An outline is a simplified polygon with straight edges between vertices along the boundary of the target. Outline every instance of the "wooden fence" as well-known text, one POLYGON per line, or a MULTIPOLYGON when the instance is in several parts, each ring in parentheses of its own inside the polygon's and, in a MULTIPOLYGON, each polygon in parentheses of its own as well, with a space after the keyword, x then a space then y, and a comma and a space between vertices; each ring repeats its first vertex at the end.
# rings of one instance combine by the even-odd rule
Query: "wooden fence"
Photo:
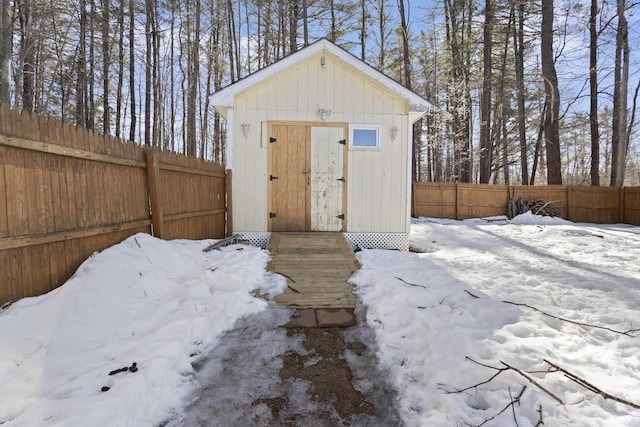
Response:
POLYGON ((69 278, 83 261, 93 253, 113 245, 138 232, 150 233, 165 239, 181 238, 198 239, 223 237, 225 233, 225 172, 223 166, 173 153, 152 150, 38 117, 8 111, 0 105, 0 304, 24 297, 43 294, 59 286, 69 278))
POLYGON ((413 183, 412 208, 414 216, 461 219, 506 215, 509 195, 525 199, 544 199, 560 210, 560 217, 576 222, 603 223, 624 223, 640 225, 640 187, 629 187, 621 188, 577 186, 505 186, 458 183, 413 183))

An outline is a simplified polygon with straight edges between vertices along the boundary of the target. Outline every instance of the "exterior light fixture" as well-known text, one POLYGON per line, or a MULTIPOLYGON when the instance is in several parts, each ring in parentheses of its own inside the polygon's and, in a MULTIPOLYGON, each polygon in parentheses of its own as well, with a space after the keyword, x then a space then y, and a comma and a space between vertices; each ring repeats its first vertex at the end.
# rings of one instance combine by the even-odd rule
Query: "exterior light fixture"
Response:
POLYGON ((248 123, 242 123, 241 125, 243 133, 246 139, 247 138, 248 138, 250 131, 250 126, 252 126, 248 123))
POLYGON ((324 67, 325 67, 326 63, 326 60, 324 56, 322 56, 320 60, 321 66, 324 67))
POLYGON ((391 140, 394 141, 395 141, 398 135, 399 130, 397 126, 394 125, 391 129, 391 140))

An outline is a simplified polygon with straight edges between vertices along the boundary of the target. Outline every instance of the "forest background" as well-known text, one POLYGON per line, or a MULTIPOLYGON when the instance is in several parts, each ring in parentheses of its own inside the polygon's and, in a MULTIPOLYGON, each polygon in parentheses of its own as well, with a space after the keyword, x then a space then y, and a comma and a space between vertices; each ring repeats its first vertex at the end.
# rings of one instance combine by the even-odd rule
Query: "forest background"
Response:
POLYGON ((413 180, 507 184, 640 185, 640 144, 636 122, 640 70, 637 52, 630 48, 640 45, 640 29, 633 0, 427 0, 44 0, 0 0, 0 103, 132 141, 225 163, 226 124, 211 107, 207 96, 324 36, 433 103, 434 109, 414 126, 413 180))

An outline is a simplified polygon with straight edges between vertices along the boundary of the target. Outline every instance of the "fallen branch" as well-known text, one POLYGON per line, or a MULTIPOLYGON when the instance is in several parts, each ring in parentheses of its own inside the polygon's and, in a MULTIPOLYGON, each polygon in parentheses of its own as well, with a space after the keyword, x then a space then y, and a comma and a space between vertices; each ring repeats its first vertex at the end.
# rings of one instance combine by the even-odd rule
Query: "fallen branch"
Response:
POLYGON ((526 385, 524 385, 521 391, 518 396, 514 399, 511 393, 511 389, 510 388, 508 389, 511 402, 511 406, 513 418, 515 423, 516 427, 519 427, 516 416, 515 411, 515 403, 520 404, 520 399, 522 395, 526 389, 526 385))
POLYGON ((481 298, 479 297, 476 295, 475 295, 469 291, 468 290, 464 290, 464 292, 468 294, 472 297, 477 299, 481 298))
POLYGON ((544 424, 543 420, 542 411, 542 407, 540 403, 538 410, 537 408, 537 412, 539 413, 539 418, 538 422, 534 425, 534 427, 538 427, 544 424))
POLYGON ((640 405, 610 394, 600 389, 594 385, 588 382, 584 379, 570 372, 551 362, 546 359, 543 359, 544 361, 557 371, 564 373, 566 377, 581 385, 591 391, 602 396, 603 398, 613 400, 631 407, 635 409, 640 409, 640 405))
POLYGON ((462 393, 471 389, 476 389, 480 386, 486 384, 490 382, 504 371, 508 370, 507 368, 503 368, 495 367, 488 365, 484 364, 474 360, 467 356, 465 356, 466 359, 472 362, 481 366, 496 370, 497 372, 487 380, 462 389, 457 389, 454 391, 447 391, 446 394, 455 394, 462 393))
POLYGON ((560 398, 550 391, 548 390, 523 371, 517 368, 507 364, 501 361, 500 363, 505 367, 496 367, 481 363, 467 356, 465 356, 466 359, 478 365, 492 369, 497 371, 494 375, 487 380, 465 388, 451 392, 447 392, 447 394, 460 393, 464 392, 471 389, 476 389, 478 386, 486 384, 490 382, 500 374, 508 370, 512 370, 522 376, 526 379, 531 383, 543 391, 564 406, 564 402, 560 398))
POLYGON ((549 317, 566 322, 581 326, 605 330, 615 333, 629 336, 636 337, 632 333, 640 331, 640 329, 630 329, 626 331, 621 331, 613 329, 608 327, 589 324, 568 319, 556 316, 552 314, 543 311, 533 306, 523 303, 518 303, 510 301, 504 300, 503 299, 503 303, 509 304, 517 306, 526 307, 549 317))
POLYGON ((411 286, 423 288, 424 289, 428 289, 426 286, 415 284, 408 282, 400 277, 394 276, 397 279, 406 284, 411 286))
POLYGON ((289 276, 285 274, 280 272, 274 271, 274 273, 278 274, 286 278, 287 279, 288 279, 294 283, 296 283, 296 281, 289 276))
POLYGON ((564 402, 560 398, 550 391, 541 385, 523 371, 519 369, 505 363, 501 361, 501 362, 505 367, 510 369, 516 372, 525 378, 534 385, 544 392, 557 401, 564 406, 564 402))
POLYGON ((477 425, 476 427, 480 427, 493 420, 506 411, 507 409, 512 408, 515 424, 517 427, 518 425, 515 415, 515 404, 520 404, 520 399, 527 387, 525 384, 518 395, 514 398, 512 397, 510 388, 509 391, 510 399, 510 403, 506 405, 503 409, 492 417, 484 420, 482 423, 477 425))

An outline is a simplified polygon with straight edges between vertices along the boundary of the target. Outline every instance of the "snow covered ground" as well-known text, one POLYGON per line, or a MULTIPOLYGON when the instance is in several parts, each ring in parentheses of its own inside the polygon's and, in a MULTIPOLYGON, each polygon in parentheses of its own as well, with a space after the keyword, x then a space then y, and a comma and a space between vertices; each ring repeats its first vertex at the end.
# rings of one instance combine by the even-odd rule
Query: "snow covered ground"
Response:
MULTIPOLYGON (((397 388, 399 413, 407 426, 482 425, 500 426, 534 426, 542 416, 545 426, 640 426, 640 410, 601 396, 557 372, 551 372, 545 359, 607 392, 630 402, 640 403, 640 332, 618 333, 640 328, 640 226, 576 224, 561 220, 523 215, 511 221, 498 218, 461 221, 418 219, 412 226, 411 243, 421 254, 366 249, 358 255, 364 267, 351 278, 374 334, 381 373, 397 388), (508 406, 522 392, 518 405, 508 406), (585 327, 559 318, 590 325, 585 327)), ((232 246, 203 254, 208 241, 162 241, 140 233, 88 259, 65 285, 44 296, 21 300, 0 312, 0 425, 5 426, 151 426, 178 417, 199 386, 196 370, 216 352, 225 355, 219 340, 241 318, 263 311, 268 304, 252 296, 254 289, 272 295, 284 289, 284 278, 265 272, 267 252, 246 246, 232 246), (135 361, 137 371, 109 372, 131 366, 135 361)), ((267 365, 277 352, 278 340, 273 340, 274 349, 265 347, 263 354, 254 354, 257 365, 267 365)), ((353 374, 364 389, 368 381, 362 371, 353 374)), ((219 390, 227 396, 247 386, 219 390)))
POLYGON ((144 234, 138 234, 88 259, 65 285, 43 296, 21 300, 0 312, 0 426, 156 426, 183 406, 185 398, 195 389, 194 366, 216 346, 220 334, 232 327, 238 318, 265 309, 267 303, 250 295, 255 288, 266 294, 280 293, 286 285, 284 279, 264 271, 269 255, 258 248, 232 246, 206 253, 201 251, 212 241, 163 241, 144 234), (135 361, 137 370, 108 375, 114 370, 132 366, 135 361))
POLYGON ((548 361, 587 381, 605 392, 640 405, 640 228, 626 225, 575 224, 567 221, 524 214, 511 221, 498 218, 461 221, 420 219, 412 223, 411 246, 423 252, 419 255, 376 250, 364 251, 359 257, 364 267, 352 278, 357 293, 368 308, 367 322, 375 328, 382 368, 388 370, 399 393, 401 415, 408 426, 435 426, 479 425, 494 417, 487 425, 534 426, 542 418, 545 426, 640 426, 640 410, 602 397, 558 372, 550 372, 548 361), (518 404, 509 406, 526 385, 518 404), (595 326, 581 326, 555 317, 595 326), (625 335, 601 328, 624 332, 637 329, 625 335))

